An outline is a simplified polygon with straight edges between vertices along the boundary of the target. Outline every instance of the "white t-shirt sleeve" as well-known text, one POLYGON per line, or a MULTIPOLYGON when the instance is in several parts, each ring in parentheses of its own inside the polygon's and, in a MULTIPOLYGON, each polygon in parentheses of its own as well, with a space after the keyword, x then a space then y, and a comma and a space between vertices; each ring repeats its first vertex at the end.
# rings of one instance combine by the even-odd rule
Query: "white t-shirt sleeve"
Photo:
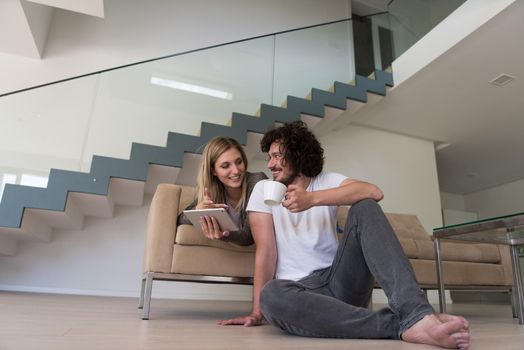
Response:
POLYGON ((339 173, 329 172, 323 172, 316 177, 316 181, 312 189, 313 191, 326 189, 335 188, 341 185, 344 180, 348 179, 348 177, 339 173))
POLYGON ((271 206, 265 204, 263 198, 264 200, 264 183, 269 180, 261 180, 254 187, 248 202, 247 206, 246 211, 251 212, 251 211, 255 212, 272 213, 272 209, 271 206))

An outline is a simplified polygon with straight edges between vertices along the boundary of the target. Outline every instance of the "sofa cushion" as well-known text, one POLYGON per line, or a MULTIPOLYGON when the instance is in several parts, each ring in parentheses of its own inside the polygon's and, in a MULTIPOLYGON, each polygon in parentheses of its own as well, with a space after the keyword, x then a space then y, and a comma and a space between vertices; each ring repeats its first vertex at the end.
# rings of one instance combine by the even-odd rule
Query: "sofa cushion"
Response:
POLYGON ((349 208, 348 206, 339 206, 337 209, 336 217, 337 221, 337 226, 339 233, 344 229, 346 221, 349 208))
MULTIPOLYGON (((462 262, 452 261, 443 261, 443 270, 444 282, 446 286, 504 286, 511 285, 511 282, 508 283, 504 277, 505 273, 504 265, 485 263, 462 262)), ((416 278, 419 284, 424 285, 436 286, 436 264, 435 260, 414 259, 409 260, 415 272, 416 278)))
POLYGON ((176 214, 178 215, 195 200, 196 193, 196 189, 195 187, 185 186, 180 186, 182 190, 181 193, 180 197, 179 212, 176 214))
POLYGON ((179 225, 177 229, 175 240, 175 244, 185 245, 214 247, 229 250, 243 252, 255 252, 255 245, 253 244, 249 246, 240 246, 233 243, 217 240, 213 240, 206 238, 203 234, 198 231, 191 225, 179 225))
MULTIPOLYGON (((498 247, 494 244, 478 243, 470 242, 466 243, 460 242, 447 242, 443 241, 441 244, 441 255, 443 261, 454 261, 475 262, 498 263, 500 262, 501 258, 498 247)), ((419 254, 418 258, 421 259, 435 260, 435 252, 434 243, 431 241, 416 241, 418 248, 419 254)))
POLYGON ((199 246, 186 246, 175 244, 171 270, 172 273, 204 275, 236 277, 252 277, 254 266, 254 254, 250 252, 239 252, 226 250, 213 247, 199 246))
POLYGON ((409 238, 417 240, 421 240, 431 242, 431 238, 430 237, 418 219, 416 215, 402 214, 386 213, 386 216, 388 220, 396 234, 399 239, 404 238, 409 238))
MULTIPOLYGON (((418 219, 416 215, 389 213, 385 213, 386 216, 389 222, 399 239, 417 239, 431 241, 431 239, 418 219)), ((340 231, 344 228, 348 212, 350 207, 344 206, 340 206, 337 211, 337 225, 340 231)))
POLYGON ((408 238, 400 238, 399 241, 401 245, 406 256, 411 259, 417 259, 419 255, 417 246, 415 240, 408 238))

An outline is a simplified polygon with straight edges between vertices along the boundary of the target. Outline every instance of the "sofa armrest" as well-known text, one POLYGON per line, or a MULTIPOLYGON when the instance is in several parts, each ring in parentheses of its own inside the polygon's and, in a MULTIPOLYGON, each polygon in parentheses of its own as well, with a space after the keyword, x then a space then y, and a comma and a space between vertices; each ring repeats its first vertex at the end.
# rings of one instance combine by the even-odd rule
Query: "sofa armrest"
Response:
POLYGON ((148 217, 144 259, 143 266, 143 271, 162 272, 169 273, 171 269, 177 224, 177 218, 179 210, 180 197, 182 190, 180 186, 171 184, 159 184, 154 194, 149 211, 148 217))

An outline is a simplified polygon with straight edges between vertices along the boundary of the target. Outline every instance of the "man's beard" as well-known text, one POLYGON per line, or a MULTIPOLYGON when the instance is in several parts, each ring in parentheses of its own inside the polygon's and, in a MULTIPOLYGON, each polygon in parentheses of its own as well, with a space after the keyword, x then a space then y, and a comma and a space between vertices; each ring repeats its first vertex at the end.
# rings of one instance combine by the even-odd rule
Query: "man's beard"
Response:
POLYGON ((287 186, 293 182, 298 176, 299 175, 295 172, 292 173, 286 177, 283 178, 279 180, 277 180, 287 186))

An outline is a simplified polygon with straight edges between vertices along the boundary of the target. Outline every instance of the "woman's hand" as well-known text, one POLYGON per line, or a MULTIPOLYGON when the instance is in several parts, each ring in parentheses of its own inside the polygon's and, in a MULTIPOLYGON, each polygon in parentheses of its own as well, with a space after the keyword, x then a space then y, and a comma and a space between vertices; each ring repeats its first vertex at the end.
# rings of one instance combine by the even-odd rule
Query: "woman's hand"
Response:
MULTIPOLYGON (((214 217, 207 216, 203 216, 200 218, 201 228, 204 236, 210 239, 221 239, 230 235, 228 231, 222 231, 218 222, 214 217)), ((217 204, 213 202, 209 193, 209 189, 205 187, 203 201, 197 204, 195 208, 198 209, 224 208, 228 208, 226 204, 217 204)))
POLYGON ((209 189, 205 187, 204 192, 204 194, 202 202, 198 203, 195 208, 198 209, 202 209, 221 208, 227 208, 227 204, 220 204, 214 203, 209 193, 209 189))
POLYGON ((221 239, 225 237, 229 236, 229 231, 222 231, 218 222, 216 218, 211 216, 203 216, 200 218, 201 226, 202 230, 205 236, 210 239, 221 239))
POLYGON ((263 320, 263 319, 262 315, 258 315, 252 314, 248 316, 242 316, 231 319, 226 320, 222 320, 217 323, 220 325, 242 325, 248 327, 261 325, 263 320))

